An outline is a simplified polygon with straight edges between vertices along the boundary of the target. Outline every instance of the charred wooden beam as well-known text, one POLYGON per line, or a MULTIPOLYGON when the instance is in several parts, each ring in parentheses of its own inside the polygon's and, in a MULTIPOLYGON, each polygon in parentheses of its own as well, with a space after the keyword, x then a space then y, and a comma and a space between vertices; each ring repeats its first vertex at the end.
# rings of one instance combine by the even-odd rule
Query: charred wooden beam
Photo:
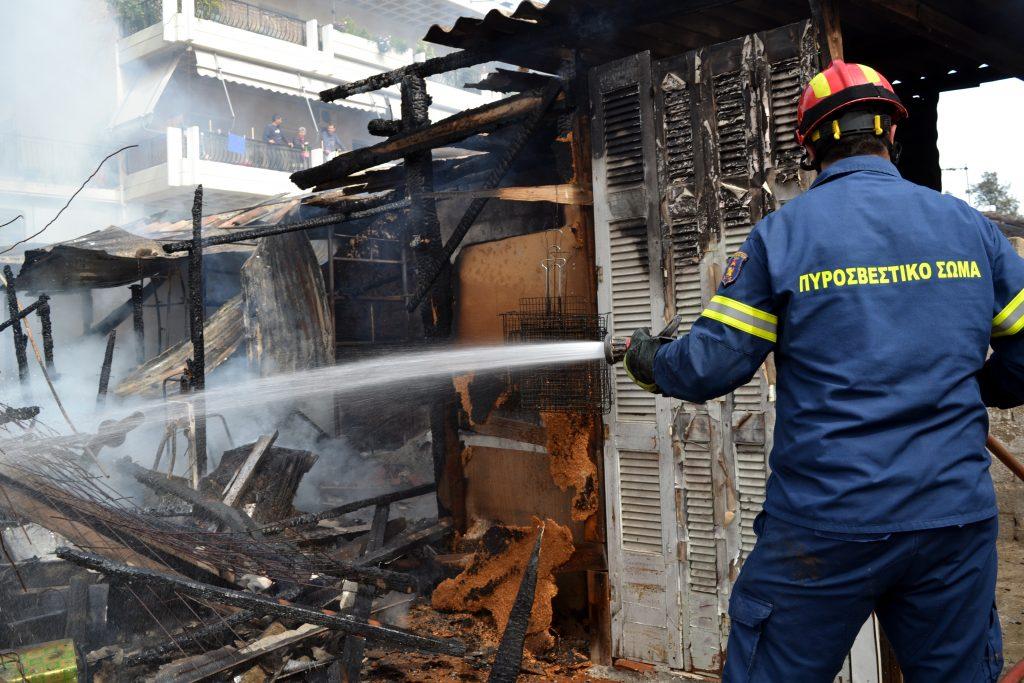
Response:
MULTIPOLYGON (((376 198, 361 200, 354 200, 350 203, 358 208, 329 214, 302 221, 255 227, 244 230, 233 230, 226 234, 205 238, 199 243, 203 248, 211 246, 256 240, 265 237, 332 225, 350 221, 354 221, 403 208, 409 205, 408 200, 402 199, 395 200, 391 194, 386 202, 376 198)), ((166 253, 190 251, 194 248, 194 242, 189 240, 170 243, 161 246, 166 253)))
POLYGON ((362 584, 366 584, 382 590, 391 590, 406 593, 414 593, 420 590, 419 580, 415 576, 381 568, 374 566, 336 560, 332 560, 331 573, 337 575, 342 578, 362 584))
POLYGON ((40 297, 40 302, 37 312, 40 322, 43 343, 44 361, 47 372, 52 373, 54 370, 54 348, 52 328, 51 311, 48 295, 42 294, 40 297))
POLYGON ((458 640, 425 637, 404 630, 386 626, 377 626, 325 610, 315 610, 292 604, 285 600, 272 598, 242 591, 218 587, 157 571, 138 568, 108 560, 100 556, 67 547, 61 547, 56 550, 57 557, 104 574, 110 578, 124 581, 130 584, 160 585, 186 595, 234 606, 254 612, 321 626, 347 634, 357 635, 378 643, 433 653, 462 656, 466 653, 466 646, 458 640))
POLYGON ((369 134, 382 137, 390 137, 402 131, 402 120, 374 119, 368 122, 367 127, 369 134))
POLYGON ((365 508, 382 504, 388 504, 436 491, 436 483, 429 483, 361 500, 351 502, 316 513, 310 513, 290 518, 271 525, 262 527, 261 531, 265 534, 279 533, 285 529, 314 524, 322 520, 333 518, 365 508))
POLYGON ((318 166, 293 173, 289 178, 299 187, 304 189, 342 178, 359 171, 421 151, 438 147, 511 123, 528 116, 542 106, 543 99, 541 91, 531 91, 459 113, 425 128, 412 129, 405 123, 403 132, 375 145, 350 151, 318 166))
POLYGON ((843 43, 838 9, 835 0, 809 0, 812 19, 817 35, 821 68, 824 68, 834 60, 843 60, 843 43))
POLYGON ((180 482, 169 478, 165 475, 140 466, 126 458, 118 462, 118 467, 141 483, 159 493, 171 495, 191 504, 195 510, 201 511, 230 530, 244 533, 258 532, 258 527, 252 519, 243 513, 221 502, 210 498, 180 482))
POLYGON ((529 71, 520 71, 498 68, 476 83, 466 83, 466 87, 490 91, 510 93, 542 88, 551 80, 551 76, 529 71))
POLYGON ((7 283, 6 289, 9 317, 13 331, 15 353, 18 366, 20 382, 25 383, 28 379, 28 369, 26 348, 27 344, 27 338, 22 329, 19 314, 20 313, 13 271, 9 265, 5 265, 3 270, 5 279, 7 283))
POLYGON ((522 663, 523 650, 534 603, 540 554, 544 530, 543 525, 539 531, 535 545, 521 579, 488 679, 488 683, 515 683, 522 663))
MULTIPOLYGON (((193 355, 188 367, 190 390, 201 393, 205 388, 205 348, 204 333, 205 311, 205 293, 203 284, 202 259, 203 254, 202 225, 203 188, 200 183, 195 190, 192 212, 192 244, 189 253, 188 278, 188 309, 190 333, 193 355)), ((207 472, 207 457, 205 401, 200 396, 193 406, 195 417, 192 445, 197 477, 203 477, 207 472)))
POLYGON ((38 299, 27 307, 21 308, 16 317, 7 320, 0 323, 0 332, 1 332, 12 326, 17 321, 19 321, 38 311, 45 306, 48 311, 48 304, 49 296, 43 293, 38 299))
POLYGON ((97 404, 102 406, 105 401, 108 389, 115 346, 116 344, 116 329, 110 332, 108 336, 100 374, 97 398, 97 404))
MULTIPOLYGON (((502 153, 500 159, 490 172, 482 190, 493 190, 499 185, 522 147, 533 134, 541 119, 562 89, 562 81, 555 79, 540 94, 540 104, 520 126, 519 130, 502 153)), ((444 245, 441 260, 433 266, 432 270, 419 279, 419 288, 406 305, 409 311, 415 310, 428 294, 431 287, 444 270, 450 267, 450 259, 489 200, 487 195, 472 200, 449 239, 444 245)))
POLYGON ((143 304, 144 299, 143 292, 143 286, 140 284, 134 284, 129 287, 131 294, 130 300, 132 307, 133 326, 136 348, 136 359, 139 366, 145 362, 145 346, 144 327, 143 304))
POLYGON ((451 519, 442 519, 440 520, 425 520, 402 532, 385 545, 372 552, 368 552, 359 558, 358 564, 367 565, 384 563, 392 561, 416 548, 441 541, 451 533, 452 529, 451 519))
MULTIPOLYGON (((134 313, 134 307, 133 298, 130 298, 112 311, 99 322, 94 325, 90 324, 86 330, 86 334, 93 334, 106 336, 109 332, 117 327, 134 313)), ((142 288, 141 294, 143 301, 151 296, 158 288, 159 282, 152 278, 149 283, 142 288)))
POLYGON ((325 90, 319 93, 321 101, 330 102, 366 92, 373 92, 399 83, 407 76, 423 77, 455 70, 489 61, 493 58, 490 53, 470 50, 465 50, 411 64, 392 71, 374 75, 364 79, 325 90))

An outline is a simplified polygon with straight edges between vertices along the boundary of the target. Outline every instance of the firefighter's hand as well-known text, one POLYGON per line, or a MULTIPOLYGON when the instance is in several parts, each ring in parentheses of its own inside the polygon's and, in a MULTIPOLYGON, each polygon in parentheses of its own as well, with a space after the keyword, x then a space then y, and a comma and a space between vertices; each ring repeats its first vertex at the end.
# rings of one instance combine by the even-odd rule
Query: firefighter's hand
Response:
POLYGON ((623 360, 623 365, 627 374, 633 382, 646 391, 653 393, 661 393, 660 389, 655 382, 654 373, 654 362, 657 351, 667 340, 651 336, 650 329, 645 327, 637 329, 630 338, 630 343, 623 360))

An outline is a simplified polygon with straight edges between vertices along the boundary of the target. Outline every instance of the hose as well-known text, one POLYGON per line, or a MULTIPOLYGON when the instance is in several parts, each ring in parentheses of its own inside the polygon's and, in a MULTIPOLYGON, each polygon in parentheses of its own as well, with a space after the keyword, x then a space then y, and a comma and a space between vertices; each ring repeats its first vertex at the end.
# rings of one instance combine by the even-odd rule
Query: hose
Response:
POLYGON ((1024 679, 1024 660, 1020 660, 1000 681, 1000 683, 1021 683, 1024 679))

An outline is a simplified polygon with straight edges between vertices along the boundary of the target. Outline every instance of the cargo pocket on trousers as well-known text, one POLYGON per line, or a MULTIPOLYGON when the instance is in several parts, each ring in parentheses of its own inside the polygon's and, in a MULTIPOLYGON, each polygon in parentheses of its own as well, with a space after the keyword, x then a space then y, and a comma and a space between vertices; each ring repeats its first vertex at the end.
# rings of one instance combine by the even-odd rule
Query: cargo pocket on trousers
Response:
POLYGON ((996 605, 993 603, 990 613, 985 652, 985 670, 990 677, 990 681, 997 681, 1002 671, 1004 663, 1003 656, 1003 647, 1001 629, 996 605))
POLYGON ((743 667, 749 674, 752 669, 764 626, 773 609, 772 604, 742 593, 735 593, 731 596, 728 611, 731 623, 727 654, 729 658, 737 657, 743 663, 743 667))

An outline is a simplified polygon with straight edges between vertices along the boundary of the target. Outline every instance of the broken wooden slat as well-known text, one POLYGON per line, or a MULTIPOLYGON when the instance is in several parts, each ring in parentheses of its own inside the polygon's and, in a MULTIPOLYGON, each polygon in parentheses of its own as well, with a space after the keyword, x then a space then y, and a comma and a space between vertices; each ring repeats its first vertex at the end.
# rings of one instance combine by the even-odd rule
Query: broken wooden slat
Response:
POLYGON ((577 205, 592 205, 593 201, 592 191, 575 184, 558 184, 554 185, 514 187, 502 187, 490 189, 480 189, 460 191, 444 191, 434 192, 429 195, 439 199, 479 198, 486 197, 511 201, 537 202, 542 201, 560 204, 577 205))
POLYGON ((194 509, 202 511, 215 520, 231 530, 245 533, 258 531, 257 525, 251 518, 217 500, 209 498, 200 492, 161 474, 140 466, 125 458, 118 462, 118 468, 130 475, 144 485, 158 492, 172 495, 193 505, 194 509))
MULTIPOLYGON (((164 381, 183 372, 186 360, 192 356, 192 341, 185 340, 167 349, 130 373, 114 388, 113 393, 120 397, 142 394, 159 395, 164 381)), ((238 294, 227 301, 204 323, 204 333, 206 368, 207 373, 211 372, 235 352, 243 337, 242 295, 238 294)))
POLYGON ((280 522, 276 524, 262 527, 261 531, 265 534, 271 534, 278 533, 285 529, 317 523, 322 520, 333 518, 368 507, 386 503, 390 504, 402 500, 430 493, 436 490, 436 484, 432 482, 358 501, 351 502, 316 513, 311 513, 297 516, 280 522))
POLYGON ((327 632, 328 628, 307 624, 303 624, 295 629, 260 638, 239 649, 224 647, 209 653, 176 661, 162 668, 157 674, 154 680, 158 683, 193 683, 226 673, 258 658, 327 632))
POLYGON ((133 567, 106 559, 101 556, 67 547, 59 547, 55 554, 62 559, 130 583, 161 585, 186 595, 243 608, 255 612, 322 626, 347 634, 359 635, 371 641, 433 653, 463 656, 466 652, 466 646, 458 640, 425 637, 404 630, 382 625, 378 626, 340 615, 328 610, 315 610, 251 593, 219 587, 158 571, 133 567))
MULTIPOLYGON (((15 472, 16 479, 11 478, 11 474, 0 476, 5 502, 17 510, 19 516, 59 534, 70 541, 81 547, 101 548, 112 556, 131 563, 135 566, 166 570, 164 566, 156 560, 141 554, 123 545, 113 538, 97 531, 82 523, 68 518, 66 513, 45 502, 45 497, 37 495, 24 482, 20 472, 15 472)), ((208 566, 203 567, 216 575, 216 570, 208 566)))
MULTIPOLYGON (((347 683, 355 683, 359 680, 365 648, 365 639, 355 636, 346 637, 342 658, 342 664, 347 683)), ((389 504, 378 504, 375 508, 373 522, 364 554, 368 554, 379 549, 383 545, 389 513, 389 504)), ((352 615, 362 620, 369 618, 375 591, 372 586, 360 583, 352 610, 352 615)))
MULTIPOLYGON (((199 628, 189 628, 174 634, 169 634, 170 639, 153 646, 126 655, 121 663, 124 668, 130 668, 135 666, 157 664, 174 657, 176 653, 203 646, 212 639, 222 637, 226 634, 233 634, 232 628, 236 625, 254 620, 259 616, 249 610, 241 610, 224 617, 218 617, 215 621, 199 628)), ((301 590, 292 586, 276 597, 287 600, 291 600, 298 596, 301 590)))
POLYGON ((249 455, 236 472, 233 478, 224 489, 223 503, 228 506, 235 506, 236 502, 241 501, 243 495, 246 491, 251 479, 278 436, 276 429, 272 434, 261 436, 257 441, 249 455))

